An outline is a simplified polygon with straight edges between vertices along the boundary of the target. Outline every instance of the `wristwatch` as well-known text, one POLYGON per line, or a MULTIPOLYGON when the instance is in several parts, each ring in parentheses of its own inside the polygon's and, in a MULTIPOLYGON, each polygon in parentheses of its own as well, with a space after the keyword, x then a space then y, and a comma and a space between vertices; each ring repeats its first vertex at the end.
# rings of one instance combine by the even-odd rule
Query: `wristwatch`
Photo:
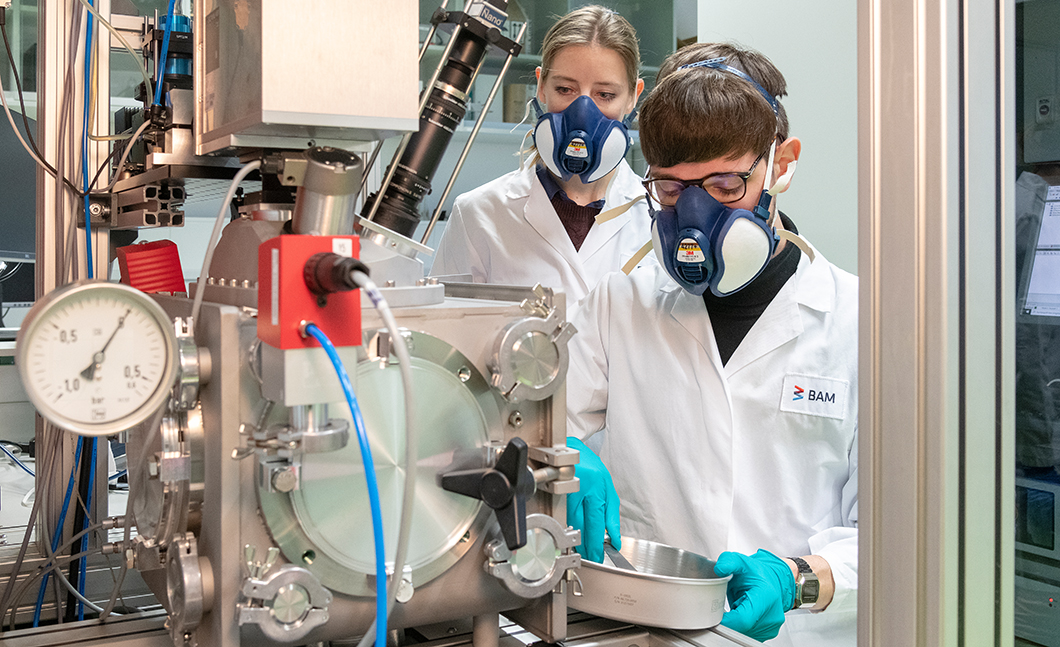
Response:
POLYGON ((796 564, 799 573, 795 583, 795 592, 793 609, 815 609, 819 598, 820 588, 819 580, 807 562, 799 557, 788 557, 796 564))

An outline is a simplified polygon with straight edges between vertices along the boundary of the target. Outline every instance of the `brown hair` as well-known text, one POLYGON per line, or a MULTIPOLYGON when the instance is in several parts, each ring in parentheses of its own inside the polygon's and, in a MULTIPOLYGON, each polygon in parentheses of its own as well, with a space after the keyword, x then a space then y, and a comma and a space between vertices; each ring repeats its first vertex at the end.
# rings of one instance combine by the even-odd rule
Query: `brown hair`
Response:
POLYGON ((778 98, 786 96, 786 82, 780 72, 762 53, 730 43, 702 43, 684 47, 668 57, 660 67, 655 87, 643 105, 640 116, 641 144, 644 156, 649 165, 664 168, 687 162, 702 162, 721 158, 734 159, 752 152, 757 154, 766 150, 775 137, 787 140, 789 127, 786 113, 778 98), (777 114, 754 85, 730 72, 704 67, 680 69, 684 65, 714 58, 725 58, 725 64, 745 72, 777 100, 777 114))
POLYGON ((638 41, 635 30, 627 20, 612 10, 595 4, 577 9, 558 19, 545 35, 542 46, 542 83, 550 72, 555 57, 562 48, 571 45, 595 45, 612 50, 619 54, 625 65, 630 91, 635 93, 639 76, 640 58, 638 41))

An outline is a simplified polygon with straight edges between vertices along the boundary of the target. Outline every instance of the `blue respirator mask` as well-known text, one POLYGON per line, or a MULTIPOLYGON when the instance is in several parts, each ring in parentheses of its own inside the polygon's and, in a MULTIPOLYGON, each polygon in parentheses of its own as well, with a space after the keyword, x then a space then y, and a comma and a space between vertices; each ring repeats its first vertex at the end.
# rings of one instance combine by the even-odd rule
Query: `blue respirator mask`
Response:
MULTIPOLYGON (((799 246, 809 248, 795 234, 775 231, 770 220, 770 207, 774 195, 786 188, 795 169, 795 161, 790 161, 786 173, 768 190, 763 190, 758 203, 752 210, 733 208, 719 202, 700 186, 684 188, 674 205, 659 209, 649 200, 652 223, 653 246, 660 263, 677 283, 688 292, 700 296, 708 289, 718 297, 727 296, 747 286, 763 271, 775 251, 779 232, 799 246)), ((768 166, 771 170, 775 145, 770 151, 768 166)))
POLYGON ((762 272, 772 255, 776 245, 776 239, 768 217, 771 196, 764 191, 762 200, 753 211, 731 208, 719 202, 701 187, 691 187, 684 190, 675 205, 658 211, 651 206, 653 245, 660 262, 672 278, 687 291, 699 297, 708 289, 717 296, 726 296, 743 288, 762 272))
POLYGON ((630 144, 627 125, 635 113, 620 121, 606 118, 589 96, 581 95, 560 113, 544 112, 535 98, 532 103, 539 119, 533 131, 534 143, 545 166, 556 176, 567 182, 576 174, 584 184, 601 179, 617 167, 624 157, 630 144))

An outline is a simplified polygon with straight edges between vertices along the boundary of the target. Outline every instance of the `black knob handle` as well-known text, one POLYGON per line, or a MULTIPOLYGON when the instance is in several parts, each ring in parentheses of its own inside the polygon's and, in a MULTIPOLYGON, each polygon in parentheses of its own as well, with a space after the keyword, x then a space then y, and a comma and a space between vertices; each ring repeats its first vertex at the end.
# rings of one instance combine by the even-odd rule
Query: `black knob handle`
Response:
POLYGON ((526 501, 534 494, 535 486, 533 474, 528 467, 528 445, 520 438, 514 438, 507 445, 493 468, 487 468, 455 471, 441 476, 441 487, 446 490, 481 500, 494 510, 507 546, 511 551, 526 545, 526 501))

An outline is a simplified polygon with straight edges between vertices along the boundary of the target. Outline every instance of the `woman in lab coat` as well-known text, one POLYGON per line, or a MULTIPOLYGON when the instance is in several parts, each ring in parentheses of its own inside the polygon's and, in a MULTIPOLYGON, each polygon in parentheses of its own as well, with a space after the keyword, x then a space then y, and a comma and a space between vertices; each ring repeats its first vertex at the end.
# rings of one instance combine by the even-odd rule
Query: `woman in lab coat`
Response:
POLYGON ((545 286, 566 292, 568 305, 580 300, 606 273, 620 270, 650 238, 650 222, 640 178, 623 159, 628 143, 623 120, 632 116, 644 83, 638 78, 640 59, 635 31, 623 17, 601 6, 579 8, 559 20, 547 33, 542 46, 542 66, 537 68, 538 87, 535 101, 549 111, 541 113, 534 131, 537 161, 458 197, 439 245, 431 275, 470 274, 474 282, 545 286))

